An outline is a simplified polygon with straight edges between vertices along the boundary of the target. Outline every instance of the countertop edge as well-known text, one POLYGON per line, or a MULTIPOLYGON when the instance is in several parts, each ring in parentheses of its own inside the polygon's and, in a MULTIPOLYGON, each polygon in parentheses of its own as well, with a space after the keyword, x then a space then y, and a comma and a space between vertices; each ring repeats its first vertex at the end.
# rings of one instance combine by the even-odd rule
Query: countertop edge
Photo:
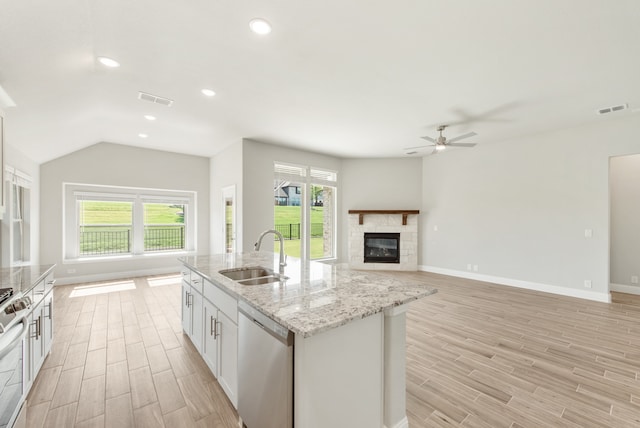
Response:
POLYGON ((337 320, 309 330, 303 330, 270 312, 265 310, 258 304, 254 302, 230 288, 225 283, 226 278, 220 274, 220 279, 214 278, 203 272, 183 258, 178 259, 183 265, 219 287, 225 292, 236 299, 244 301, 269 318, 298 335, 305 338, 345 325, 351 322, 371 316, 385 311, 389 309, 407 304, 424 297, 437 293, 437 289, 430 287, 425 289, 424 293, 417 295, 407 296, 405 299, 393 301, 387 305, 381 306, 375 309, 337 320))

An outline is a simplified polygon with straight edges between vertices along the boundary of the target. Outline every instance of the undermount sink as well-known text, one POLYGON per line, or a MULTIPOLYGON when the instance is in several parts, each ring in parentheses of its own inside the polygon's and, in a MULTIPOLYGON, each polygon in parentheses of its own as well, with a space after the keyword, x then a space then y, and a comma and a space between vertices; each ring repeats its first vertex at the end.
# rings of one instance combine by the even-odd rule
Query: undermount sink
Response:
POLYGON ((277 274, 272 270, 259 266, 254 267, 245 267, 228 269, 219 271, 220 274, 243 285, 258 285, 281 281, 287 279, 287 277, 277 274))

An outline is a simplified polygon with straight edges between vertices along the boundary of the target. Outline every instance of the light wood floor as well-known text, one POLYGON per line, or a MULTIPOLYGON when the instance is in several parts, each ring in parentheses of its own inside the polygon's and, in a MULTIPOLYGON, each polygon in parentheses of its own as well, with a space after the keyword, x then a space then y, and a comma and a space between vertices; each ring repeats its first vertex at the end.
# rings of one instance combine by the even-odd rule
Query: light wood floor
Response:
POLYGON ((601 303, 425 273, 410 274, 439 288, 439 293, 411 304, 408 315, 407 406, 411 428, 453 426, 476 427, 639 427, 640 420, 640 297, 614 293, 612 304, 601 303))
POLYGON ((180 317, 181 305, 181 276, 175 275, 164 277, 152 277, 77 286, 60 286, 54 288, 54 340, 53 347, 27 399, 26 427, 120 427, 237 427, 237 414, 214 378, 189 340, 183 337, 180 317))
MULTIPOLYGON (((640 419, 640 297, 614 293, 614 304, 606 304, 420 272, 402 274, 437 287, 440 293, 411 304, 407 319, 407 411, 411 428, 453 426, 476 427, 639 427, 640 419)), ((68 286, 55 288, 56 337, 52 351, 28 398, 27 419, 28 427, 147 427, 236 427, 237 414, 189 341, 180 332, 180 279, 161 281, 153 277, 132 279, 136 289, 75 297, 81 291, 107 288, 68 286)))

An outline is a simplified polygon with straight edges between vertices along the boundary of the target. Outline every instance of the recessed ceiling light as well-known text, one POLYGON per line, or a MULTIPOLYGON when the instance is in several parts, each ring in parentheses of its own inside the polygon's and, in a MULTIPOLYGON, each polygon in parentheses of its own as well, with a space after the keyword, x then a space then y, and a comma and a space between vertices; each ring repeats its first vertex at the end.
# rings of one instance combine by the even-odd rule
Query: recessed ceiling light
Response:
POLYGON ((137 135, 141 138, 147 138, 148 136, 149 135, 144 133, 140 133, 137 135))
POLYGON ((206 96, 211 97, 215 96, 216 92, 210 89, 202 89, 201 92, 206 96))
POLYGON ((103 65, 110 68, 116 68, 120 66, 120 64, 116 61, 110 58, 106 57, 97 57, 98 61, 103 65))
POLYGON ((271 31, 271 26, 266 20, 259 18, 255 18, 250 21, 249 25, 251 30, 255 33, 261 35, 265 35, 270 33, 271 31))
POLYGON ((144 118, 150 121, 155 121, 156 119, 156 117, 152 115, 144 115, 144 118))

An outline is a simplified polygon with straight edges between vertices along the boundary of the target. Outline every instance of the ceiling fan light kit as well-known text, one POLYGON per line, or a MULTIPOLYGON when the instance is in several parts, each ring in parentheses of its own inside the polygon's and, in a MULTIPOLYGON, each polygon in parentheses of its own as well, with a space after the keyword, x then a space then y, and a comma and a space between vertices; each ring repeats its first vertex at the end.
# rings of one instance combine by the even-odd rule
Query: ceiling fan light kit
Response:
POLYGON ((440 135, 436 138, 426 136, 420 137, 432 143, 423 146, 411 147, 404 149, 406 155, 412 155, 417 153, 419 149, 432 146, 435 146, 435 150, 431 154, 445 150, 447 146, 458 147, 474 147, 476 143, 458 143, 460 140, 478 135, 474 132, 471 132, 457 136, 449 140, 445 136, 441 135, 448 125, 440 125, 437 129, 440 135))

